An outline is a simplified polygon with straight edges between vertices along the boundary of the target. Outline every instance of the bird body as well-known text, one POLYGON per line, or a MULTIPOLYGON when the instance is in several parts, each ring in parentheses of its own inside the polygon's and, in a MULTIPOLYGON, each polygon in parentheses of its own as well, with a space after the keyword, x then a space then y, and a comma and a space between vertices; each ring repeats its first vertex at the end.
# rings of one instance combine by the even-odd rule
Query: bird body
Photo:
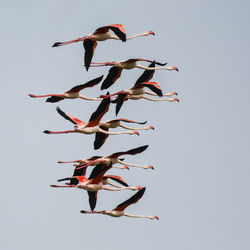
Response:
POLYGON ((92 33, 86 36, 69 41, 65 42, 57 42, 51 47, 57 47, 77 42, 82 41, 83 41, 83 45, 85 49, 84 61, 86 70, 88 70, 94 54, 97 44, 97 42, 104 41, 110 39, 120 40, 124 42, 127 40, 135 38, 141 36, 154 35, 154 32, 150 31, 146 31, 140 34, 139 34, 126 38, 126 33, 122 24, 113 24, 101 27, 96 30, 92 33), (115 36, 110 33, 110 30, 114 32, 115 36))
MULTIPOLYGON (((156 70, 166 70, 171 71, 173 70, 178 71, 178 68, 175 66, 168 66, 164 67, 167 63, 162 63, 145 59, 139 58, 134 58, 136 59, 131 59, 124 61, 116 61, 110 62, 98 63, 92 62, 89 67, 94 67, 111 66, 111 67, 107 76, 103 82, 101 88, 102 90, 108 88, 114 84, 116 80, 120 77, 123 69, 127 69, 127 70, 135 68, 138 68, 146 70, 150 72, 150 71, 154 72, 156 70), (149 66, 144 66, 139 64, 138 61, 150 62, 152 64, 149 66), (162 67, 155 67, 155 64, 162 66, 162 67), (153 64, 154 66, 151 65, 153 64)), ((144 81, 145 83, 147 79, 151 79, 153 74, 151 74, 147 72, 147 77, 142 77, 146 79, 144 81)))

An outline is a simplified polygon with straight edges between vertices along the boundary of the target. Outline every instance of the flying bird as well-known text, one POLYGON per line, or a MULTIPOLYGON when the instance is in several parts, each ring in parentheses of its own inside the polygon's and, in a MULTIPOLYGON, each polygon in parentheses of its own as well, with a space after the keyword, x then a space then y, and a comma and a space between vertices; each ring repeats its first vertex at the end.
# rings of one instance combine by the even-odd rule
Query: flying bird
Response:
POLYGON ((124 42, 133 38, 139 37, 142 36, 155 35, 153 31, 146 31, 142 33, 126 38, 126 33, 122 24, 113 24, 101 27, 94 31, 94 33, 88 35, 71 41, 63 42, 57 42, 51 47, 57 47, 77 42, 82 41, 83 41, 83 44, 85 51, 84 59, 85 65, 86 70, 88 71, 89 67, 95 51, 97 44, 97 42, 102 41, 106 41, 104 40, 111 39, 120 40, 124 42), (110 33, 110 29, 114 34, 116 35, 112 35, 112 33, 110 33))
POLYGON ((179 98, 171 98, 165 99, 157 98, 151 98, 144 95, 157 96, 167 96, 169 97, 174 95, 178 95, 177 92, 169 92, 165 94, 162 94, 162 92, 159 86, 156 82, 144 82, 134 86, 130 89, 120 91, 110 95, 101 95, 100 98, 107 98, 114 97, 114 95, 116 99, 112 100, 111 103, 116 103, 116 115, 118 114, 124 102, 128 100, 136 100, 143 99, 151 101, 164 101, 175 102, 175 101, 179 102, 179 98), (154 92, 152 92, 145 90, 145 86, 146 87, 152 90, 154 92))
POLYGON ((80 91, 86 88, 92 87, 96 85, 103 79, 103 75, 90 81, 84 84, 78 85, 63 93, 54 94, 42 95, 37 95, 29 94, 29 96, 33 98, 50 97, 48 98, 47 98, 46 102, 50 102, 52 103, 61 101, 65 99, 71 99, 80 98, 86 100, 101 100, 101 98, 91 98, 80 95, 80 91))
POLYGON ((143 61, 153 63, 157 65, 164 66, 168 63, 161 63, 154 61, 149 60, 140 58, 135 58, 137 59, 131 59, 124 61, 105 62, 103 63, 91 63, 90 67, 92 67, 111 66, 111 67, 108 74, 106 78, 103 82, 101 88, 101 90, 106 89, 113 85, 117 79, 121 76, 122 70, 125 69, 130 70, 128 69, 138 68, 146 70, 154 71, 155 70, 166 70, 173 71, 171 70, 179 71, 177 67, 173 66, 161 67, 151 67, 143 66, 137 63, 139 61, 143 61))
MULTIPOLYGON (((68 163, 75 163, 82 164, 84 163, 89 165, 87 166, 96 166, 98 163, 98 161, 94 161, 100 158, 103 158, 103 156, 93 156, 93 157, 85 159, 80 160, 68 161, 58 161, 57 163, 61 164, 68 163)), ((126 169, 130 169, 126 166, 125 165, 121 166, 113 166, 113 168, 126 169)), ((81 170, 76 167, 75 169, 76 173, 74 172, 73 176, 77 176, 77 170, 79 170, 79 171, 81 170)), ((82 168, 80 169, 86 169, 86 167, 82 168)), ((107 162, 109 164, 110 162, 111 161, 107 162)), ((125 159, 121 159, 119 160, 123 160, 125 159)), ((77 166, 79 165, 74 165, 77 166)), ((81 171, 80 174, 81 176, 81 171)), ((85 176, 85 171, 84 174, 85 176)))
POLYGON ((136 215, 125 213, 124 210, 129 206, 139 201, 143 195, 145 191, 146 188, 144 187, 131 197, 127 200, 120 204, 115 208, 112 210, 94 211, 88 211, 82 210, 79 212, 86 214, 101 214, 108 215, 114 217, 118 217, 125 216, 135 218, 142 218, 155 219, 159 220, 159 217, 157 216, 140 215, 136 215))
POLYGON ((93 166, 101 163, 106 164, 110 164, 110 163, 114 164, 118 163, 124 165, 122 166, 131 167, 136 167, 146 169, 154 169, 153 166, 149 165, 143 165, 143 166, 135 164, 128 163, 124 162, 124 159, 120 158, 120 156, 127 155, 136 155, 145 151, 148 147, 148 145, 144 145, 136 148, 131 149, 127 151, 123 151, 114 153, 108 156, 96 156, 89 159, 78 160, 74 161, 60 161, 57 163, 80 163, 75 165, 74 166, 80 171, 81 169, 85 169, 88 166, 93 166))
MULTIPOLYGON (((142 130, 146 130, 153 129, 154 131, 154 127, 150 125, 150 126, 143 127, 139 128, 129 127, 123 124, 122 123, 122 122, 129 123, 145 124, 147 122, 137 122, 135 121, 122 118, 119 119, 111 120, 100 123, 100 128, 108 132, 109 130, 109 128, 115 128, 120 127, 134 131, 142 130)), ((94 149, 98 149, 104 144, 107 139, 109 135, 102 133, 98 132, 95 134, 94 149)))
POLYGON ((75 124, 75 126, 74 130, 59 131, 55 132, 55 131, 44 130, 43 132, 47 134, 54 134, 73 133, 78 133, 91 134, 99 132, 108 135, 129 134, 135 134, 139 135, 138 131, 133 130, 117 132, 110 132, 105 130, 101 128, 100 124, 99 124, 101 119, 108 110, 109 108, 110 102, 110 98, 107 98, 102 100, 96 111, 92 114, 89 120, 88 124, 63 112, 59 107, 57 107, 57 111, 60 115, 74 124, 75 124))
MULTIPOLYGON (((88 191, 90 207, 92 211, 93 211, 96 205, 97 198, 97 194, 99 190, 118 191, 126 189, 133 190, 139 190, 142 188, 139 186, 127 186, 126 182, 124 187, 114 188, 106 187, 103 183, 103 177, 106 172, 111 168, 112 168, 112 163, 108 164, 110 165, 103 164, 99 164, 92 170, 91 174, 88 179, 84 176, 74 176, 70 178, 75 178, 80 182, 77 184, 73 184, 64 186, 56 185, 51 185, 51 187, 62 188, 66 188, 73 187, 83 189, 88 191)), ((109 178, 111 177, 106 177, 109 178)))

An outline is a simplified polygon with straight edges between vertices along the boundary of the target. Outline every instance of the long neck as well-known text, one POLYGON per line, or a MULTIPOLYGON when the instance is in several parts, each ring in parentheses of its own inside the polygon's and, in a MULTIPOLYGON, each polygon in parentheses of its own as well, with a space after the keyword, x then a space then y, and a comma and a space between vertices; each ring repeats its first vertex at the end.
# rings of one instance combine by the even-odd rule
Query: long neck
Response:
POLYGON ((85 100, 91 100, 89 101, 97 100, 101 101, 104 99, 100 98, 91 98, 81 95, 78 97, 85 100))
POLYGON ((169 97, 175 95, 179 95, 175 92, 169 92, 165 94, 162 95, 164 96, 168 96, 169 97))
POLYGON ((179 99, 175 98, 165 99, 155 99, 144 96, 143 95, 143 99, 145 99, 151 101, 167 101, 172 102, 176 101, 179 102, 179 99))
POLYGON ((102 129, 99 129, 99 132, 109 135, 113 135, 126 134, 138 134, 137 130, 135 133, 135 130, 125 131, 116 132, 112 132, 106 131, 102 129))
POLYGON ((172 66, 164 67, 148 67, 137 64, 136 63, 136 67, 139 68, 146 70, 169 70, 170 71, 175 70, 172 66))
POLYGON ((126 189, 131 190, 137 190, 140 188, 137 186, 123 187, 116 188, 112 188, 104 186, 102 187, 104 190, 111 191, 118 191, 126 189))
POLYGON ((134 215, 126 213, 124 213, 124 216, 135 218, 144 218, 153 219, 157 219, 155 218, 156 216, 141 215, 134 215))
POLYGON ((118 188, 122 187, 121 186, 114 184, 108 181, 107 180, 107 184, 114 187, 118 188))
POLYGON ((152 129, 152 126, 148 126, 140 128, 134 128, 126 126, 122 124, 120 124, 120 127, 122 127, 126 129, 135 130, 147 130, 152 129))
POLYGON ((126 166, 113 166, 113 168, 124 169, 130 169, 126 166))
POLYGON ((144 90, 144 94, 152 95, 153 96, 157 96, 157 94, 146 90, 144 90))
POLYGON ((120 160, 118 160, 119 163, 125 165, 125 166, 136 167, 146 169, 151 169, 154 168, 150 165, 145 165, 143 166, 135 164, 126 163, 120 160))
MULTIPOLYGON (((111 36, 107 39, 121 40, 119 37, 110 35, 111 36)), ((127 40, 127 39, 126 38, 126 40, 127 40)))
POLYGON ((151 34, 147 32, 142 32, 144 33, 137 34, 126 38, 126 40, 128 40, 138 37, 143 36, 147 36, 151 34))

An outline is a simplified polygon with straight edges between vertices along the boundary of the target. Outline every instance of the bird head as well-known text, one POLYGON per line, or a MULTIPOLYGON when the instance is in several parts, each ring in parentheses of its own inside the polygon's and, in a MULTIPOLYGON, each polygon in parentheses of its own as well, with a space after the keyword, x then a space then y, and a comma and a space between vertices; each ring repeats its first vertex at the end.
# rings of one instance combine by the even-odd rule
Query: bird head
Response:
POLYGON ((148 35, 154 35, 156 34, 152 31, 146 31, 145 34, 148 35))

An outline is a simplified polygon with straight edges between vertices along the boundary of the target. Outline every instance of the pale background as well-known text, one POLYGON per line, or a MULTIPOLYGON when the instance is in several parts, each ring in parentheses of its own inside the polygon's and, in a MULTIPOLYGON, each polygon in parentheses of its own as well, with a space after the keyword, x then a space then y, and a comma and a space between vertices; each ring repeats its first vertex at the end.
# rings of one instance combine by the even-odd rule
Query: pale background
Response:
MULTIPOLYGON (((125 250, 129 249, 212 250, 250 250, 249 149, 249 90, 249 70, 250 50, 249 41, 250 1, 122 1, 30 1, 1 1, 0 7, 1 36, 0 59, 2 95, 1 102, 2 111, 1 140, 1 211, 0 248, 5 250, 76 249, 114 249, 125 250), (51 49, 53 42, 69 40, 91 33, 98 27, 116 23, 123 23, 128 36, 152 29, 157 36, 141 37, 124 43, 112 40, 98 44, 93 61, 98 62, 118 60, 140 57, 165 62, 179 67, 180 72, 157 71, 153 80, 158 82, 164 92, 175 91, 179 92, 180 103, 154 103, 143 101, 126 102, 118 116, 141 121, 147 120, 149 125, 155 125, 155 131, 142 131, 139 137, 126 135, 110 137, 100 150, 93 151, 93 135, 47 135, 42 133, 43 129, 60 130, 69 129, 73 126, 56 113, 56 104, 45 103, 45 99, 30 99, 27 93, 40 94, 62 92, 108 72, 108 68, 91 68, 87 73, 83 67, 83 48, 81 43, 51 49), (87 194, 84 190, 51 189, 48 185, 56 184, 56 180, 72 174, 72 167, 58 167, 57 160, 71 160, 98 155, 107 155, 117 151, 126 150, 146 144, 151 145, 144 153, 133 157, 126 156, 126 161, 141 164, 152 164, 156 171, 139 169, 113 170, 108 173, 120 175, 132 185, 147 186, 146 192, 140 202, 128 208, 127 212, 137 214, 159 215, 159 222, 143 219, 119 218, 97 215, 83 215, 78 212, 82 209, 89 209, 87 194)), ((66 112, 86 122, 99 103, 80 100, 67 100, 58 104, 66 112)), ((100 191, 96 210, 111 209, 131 196, 133 191, 109 192, 100 191)), ((122 76, 109 91, 113 92, 131 87, 143 71, 138 69, 123 72, 122 76)), ((100 94, 100 90, 97 86, 84 92, 85 95, 94 97, 100 94)), ((114 118, 114 105, 104 119, 114 118)))

